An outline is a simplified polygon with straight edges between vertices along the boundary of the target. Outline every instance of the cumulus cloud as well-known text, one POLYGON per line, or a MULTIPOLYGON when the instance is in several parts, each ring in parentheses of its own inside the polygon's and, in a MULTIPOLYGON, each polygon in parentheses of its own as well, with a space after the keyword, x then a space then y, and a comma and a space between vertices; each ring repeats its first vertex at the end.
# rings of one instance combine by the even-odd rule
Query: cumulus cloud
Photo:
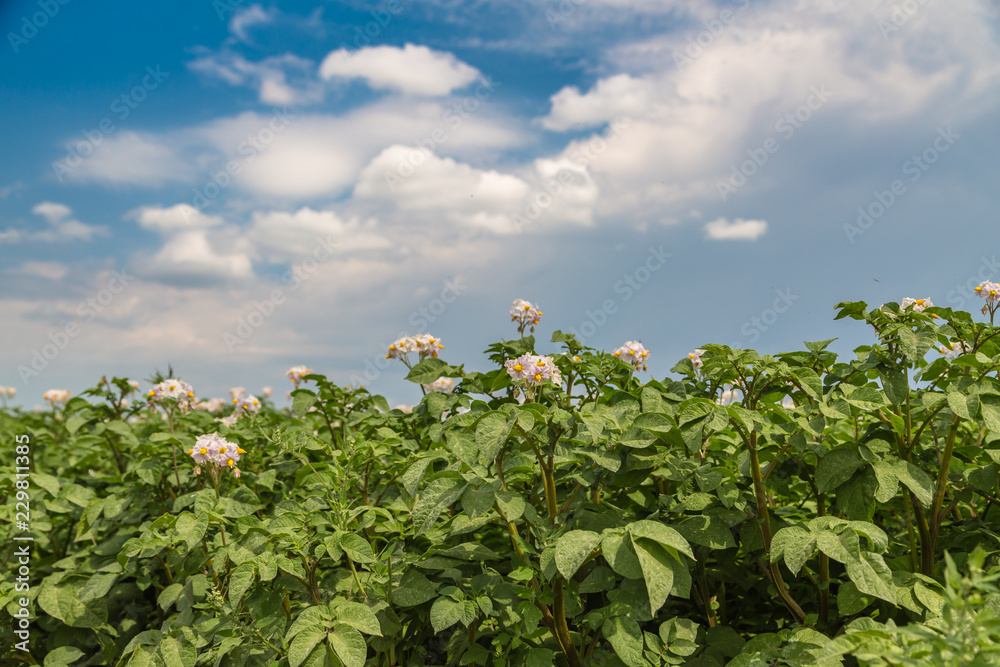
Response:
POLYGON ((259 254, 272 262, 293 261, 312 255, 317 252, 327 255, 359 250, 387 248, 392 244, 376 232, 374 219, 362 225, 356 221, 344 222, 334 211, 320 211, 304 207, 295 212, 273 211, 258 211, 253 213, 247 237, 254 245, 259 254))
POLYGON ((724 218, 719 218, 704 225, 708 238, 714 240, 738 240, 755 241, 767 231, 768 223, 763 220, 752 220, 736 219, 731 222, 724 218))
POLYGON ((193 175, 192 163, 183 157, 172 143, 161 141, 158 136, 123 130, 113 135, 106 137, 93 149, 93 153, 84 159, 74 168, 66 171, 65 175, 70 181, 111 183, 123 185, 155 187, 171 182, 184 182, 193 175))
POLYGON ((148 206, 140 208, 130 214, 143 228, 162 233, 166 233, 188 229, 200 229, 217 226, 223 222, 221 217, 207 215, 190 205, 186 204, 178 204, 168 208, 148 206))
POLYGON ((60 262, 28 261, 22 264, 18 267, 8 269, 4 272, 12 274, 43 278, 48 280, 59 281, 67 275, 69 270, 66 264, 60 262))
POLYGON ((328 54, 321 64, 319 72, 322 79, 343 78, 362 78, 373 88, 381 90, 393 90, 412 95, 429 96, 442 96, 471 83, 481 77, 479 71, 457 59, 453 54, 432 50, 427 47, 408 43, 402 48, 390 46, 365 47, 353 52, 341 48, 328 54))
POLYGON ((49 243, 54 242, 89 241, 95 236, 107 234, 107 227, 87 225, 72 217, 72 210, 66 205, 53 202, 41 202, 32 208, 32 213, 44 219, 48 226, 38 231, 10 228, 0 234, 0 240, 7 243, 16 243, 24 241, 45 242, 49 243))
POLYGON ((315 80, 315 62, 288 53, 264 59, 258 62, 253 62, 229 50, 203 56, 187 64, 189 69, 205 76, 223 81, 233 86, 247 86, 257 90, 259 99, 262 103, 277 105, 297 105, 317 102, 323 99, 322 85, 315 80))

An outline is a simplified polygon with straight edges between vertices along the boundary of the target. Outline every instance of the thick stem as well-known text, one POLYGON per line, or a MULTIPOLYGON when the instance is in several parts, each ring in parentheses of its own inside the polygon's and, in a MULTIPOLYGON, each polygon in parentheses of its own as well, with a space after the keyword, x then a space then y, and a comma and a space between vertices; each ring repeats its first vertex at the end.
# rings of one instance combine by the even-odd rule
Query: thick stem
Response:
MULTIPOLYGON (((772 537, 771 527, 769 517, 769 509, 761 472, 759 458, 756 445, 757 435, 755 431, 751 431, 749 435, 748 444, 751 460, 751 468, 757 504, 758 518, 765 549, 769 559, 772 537)), ((782 578, 778 562, 770 564, 769 570, 778 593, 784 603, 800 623, 805 623, 806 614, 790 595, 782 578)))
POLYGON ((929 516, 928 539, 922 550, 922 573, 932 577, 934 567, 936 543, 941 522, 944 518, 942 508, 946 494, 952 456, 960 420, 957 415, 953 415, 952 420, 947 436, 938 476, 936 493, 931 508, 929 516))
MULTIPOLYGON (((819 559, 819 618, 821 623, 825 626, 829 623, 829 586, 830 581, 829 558, 825 553, 820 552, 819 559)), ((826 515, 826 510, 825 499, 821 494, 817 494, 818 516, 822 517, 826 515)))
POLYGON ((575 646, 571 640, 565 615, 565 611, 562 580, 557 576, 553 582, 553 591, 555 596, 554 607, 554 616, 555 620, 556 634, 569 667, 580 667, 580 658, 575 646))

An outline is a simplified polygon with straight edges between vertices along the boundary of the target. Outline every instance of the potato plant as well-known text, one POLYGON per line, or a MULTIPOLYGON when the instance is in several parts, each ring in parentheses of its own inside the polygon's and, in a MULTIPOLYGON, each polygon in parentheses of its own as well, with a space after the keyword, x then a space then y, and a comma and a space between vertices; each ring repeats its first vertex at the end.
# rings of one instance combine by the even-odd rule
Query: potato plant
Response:
MULTIPOLYGON (((31 590, 19 593, 10 577, 0 583, 0 602, 12 617, 26 593, 34 609, 30 652, 15 649, 14 624, 4 623, 3 664, 236 667, 488 665, 501 667, 995 664, 1000 645, 996 556, 1000 535, 1000 329, 962 312, 909 300, 869 310, 864 302, 838 304, 838 314, 873 328, 873 343, 840 360, 825 341, 805 343, 804 350, 772 355, 708 344, 675 364, 670 377, 643 379, 648 350, 631 341, 611 354, 588 348, 557 330, 551 337, 559 352, 542 356, 532 334, 542 315, 527 302, 514 303, 519 337, 489 346, 493 368, 478 373, 439 359, 440 341, 428 335, 399 340, 388 352, 425 395, 407 412, 360 387, 342 387, 302 366, 293 370, 290 408, 240 392, 219 419, 178 379, 158 376, 145 401, 128 400, 135 387, 124 378, 105 379, 81 396, 52 399, 53 409, 40 413, 3 409, 0 438, 31 437, 31 590)), ((0 472, 7 545, 13 545, 15 480, 12 462, 0 472)), ((8 572, 14 546, 3 553, 8 572)))

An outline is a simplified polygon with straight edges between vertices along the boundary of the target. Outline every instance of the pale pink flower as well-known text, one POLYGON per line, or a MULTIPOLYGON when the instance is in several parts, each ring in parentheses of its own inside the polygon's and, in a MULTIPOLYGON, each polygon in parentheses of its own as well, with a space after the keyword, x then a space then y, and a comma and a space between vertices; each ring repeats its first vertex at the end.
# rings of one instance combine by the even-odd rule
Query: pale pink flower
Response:
POLYGON ((644 371, 649 370, 646 361, 650 353, 645 349, 641 342, 633 341, 628 341, 622 346, 614 351, 613 355, 625 362, 631 364, 635 369, 644 371))

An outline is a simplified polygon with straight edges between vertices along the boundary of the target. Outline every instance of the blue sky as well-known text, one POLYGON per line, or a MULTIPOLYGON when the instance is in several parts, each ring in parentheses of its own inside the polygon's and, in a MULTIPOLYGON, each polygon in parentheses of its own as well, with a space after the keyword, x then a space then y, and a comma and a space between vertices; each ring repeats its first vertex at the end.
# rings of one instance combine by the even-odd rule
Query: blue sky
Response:
POLYGON ((486 370, 485 346, 517 334, 506 313, 515 297, 536 302, 546 314, 537 333, 540 351, 552 351, 551 331, 576 329, 597 349, 639 339, 651 350, 650 374, 663 378, 678 359, 703 343, 718 342, 773 352, 799 348, 802 341, 839 337, 838 352, 871 341, 864 326, 832 319, 839 300, 898 301, 909 296, 972 310, 978 306, 967 286, 1000 277, 996 230, 1000 93, 998 11, 993 3, 709 0, 473 0, 398 0, 320 3, 191 0, 123 8, 118 2, 6 2, 0 12, 0 111, 6 159, 0 162, 0 385, 17 387, 19 404, 34 406, 49 387, 81 392, 106 373, 141 379, 169 364, 204 397, 222 395, 232 386, 289 388, 284 370, 302 363, 345 384, 367 376, 366 386, 400 404, 419 399, 398 361, 386 367, 383 349, 399 335, 428 331, 444 339, 446 361, 486 370))

